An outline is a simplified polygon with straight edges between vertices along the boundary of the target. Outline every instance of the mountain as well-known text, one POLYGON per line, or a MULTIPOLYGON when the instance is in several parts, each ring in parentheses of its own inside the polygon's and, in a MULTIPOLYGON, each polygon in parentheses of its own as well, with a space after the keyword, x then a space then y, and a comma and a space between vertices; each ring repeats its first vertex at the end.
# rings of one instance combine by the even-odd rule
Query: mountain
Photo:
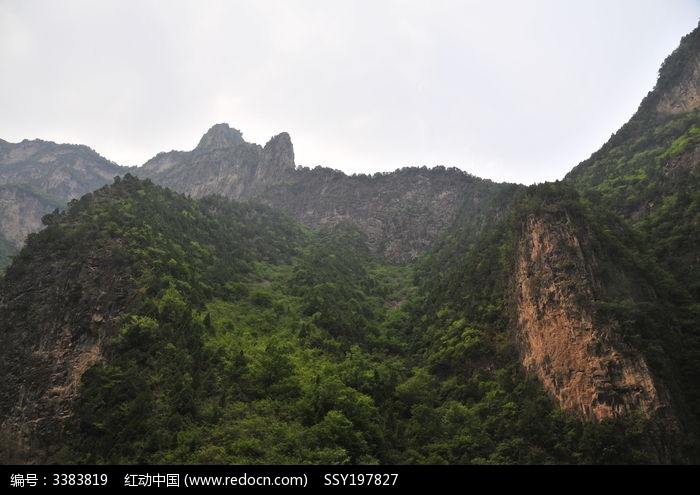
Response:
POLYGON ((462 201, 470 201, 476 208, 497 189, 502 186, 469 175, 456 169, 434 168, 407 168, 384 174, 349 176, 341 172, 321 167, 312 169, 296 167, 292 142, 287 132, 275 136, 263 147, 245 142, 240 132, 224 124, 216 124, 205 134, 196 148, 189 152, 160 153, 134 173, 196 198, 213 194, 235 199, 252 199, 285 211, 305 225, 315 228, 347 221, 357 225, 366 236, 371 249, 398 261, 406 261, 416 258, 448 227, 462 201))
MULTIPOLYGON (((664 306, 667 313, 650 319, 635 317, 635 331, 646 326, 660 333, 677 336, 680 344, 667 351, 678 360, 675 375, 668 380, 683 384, 684 393, 674 395, 678 410, 684 410, 685 420, 696 428, 700 418, 698 413, 699 397, 692 385, 700 379, 697 349, 700 336, 698 323, 700 314, 700 167, 700 27, 683 38, 679 47, 664 61, 655 87, 642 102, 634 116, 599 150, 567 174, 564 181, 580 192, 585 202, 601 206, 613 213, 628 227, 645 261, 645 272, 665 273, 662 280, 649 290, 645 307, 650 308, 664 306)), ((617 306, 626 304, 624 299, 618 296, 617 306)))
POLYGON ((253 197, 271 184, 287 179, 294 172, 294 156, 291 140, 288 134, 284 133, 272 138, 264 147, 244 141, 240 132, 231 128, 226 124, 216 124, 204 135, 195 149, 189 152, 174 152, 161 153, 144 164, 137 172, 140 176, 151 178, 163 185, 197 197, 212 194, 239 199, 253 197))
POLYGON ((700 30, 695 30, 663 64, 657 84, 628 123, 561 181, 528 187, 494 183, 441 167, 402 169, 392 173, 350 177, 336 170, 296 167, 290 136, 281 133, 262 146, 244 142, 241 132, 219 123, 207 132, 193 151, 161 153, 144 165, 121 178, 43 217, 44 229, 30 236, 0 282, 0 403, 0 461, 87 463, 419 463, 442 464, 525 463, 696 463, 700 458, 700 335, 698 175, 700 30))
MULTIPOLYGON (((134 463, 430 463, 668 462, 683 460, 663 383, 649 372, 642 357, 620 338, 603 335, 614 332, 610 323, 595 338, 582 341, 571 354, 582 354, 599 345, 599 361, 591 363, 596 387, 603 388, 610 363, 618 362, 621 374, 630 366, 635 375, 612 383, 595 397, 578 397, 580 403, 592 400, 601 422, 563 412, 540 385, 520 367, 519 346, 507 314, 525 304, 543 305, 546 314, 557 315, 570 311, 556 301, 548 306, 537 299, 547 297, 550 280, 530 288, 534 295, 522 304, 507 297, 512 264, 523 258, 533 259, 532 248, 508 243, 516 217, 485 225, 478 235, 455 227, 452 238, 418 264, 396 264, 372 254, 357 227, 347 222, 313 232, 269 207, 214 198, 191 199, 129 175, 73 203, 68 209, 45 217, 46 228, 30 238, 3 278, 0 305, 0 367, 5 379, 0 385, 0 458, 5 462, 134 463), (640 417, 626 413, 636 410, 635 394, 645 406, 640 417), (436 259, 449 252, 449 260, 434 270, 436 259)), ((588 310, 592 295, 584 293, 579 299, 565 301, 576 317, 588 310)), ((571 280, 586 268, 564 249, 558 256, 572 260, 571 280)), ((551 370, 555 383, 561 372, 553 355, 551 370)), ((558 211, 562 201, 556 192, 550 207, 558 211)), ((602 259, 613 254, 603 245, 596 252, 602 259)), ((581 324, 566 331, 586 335, 581 324)))
POLYGON ((590 201, 599 202, 632 223, 653 249, 659 260, 688 286, 696 301, 700 296, 700 231, 697 227, 700 223, 700 30, 696 30, 684 37, 678 48, 664 62, 655 88, 646 97, 635 114, 602 148, 576 167, 566 176, 565 181, 586 195, 590 201))
MULTIPOLYGON (((57 208, 65 206, 66 201, 50 196, 43 192, 25 184, 5 184, 0 186, 0 206, 2 213, 0 217, 0 238, 6 242, 8 247, 6 252, 0 255, 9 262, 9 258, 4 257, 15 253, 23 244, 28 234, 38 231, 42 227, 41 217, 57 208)), ((0 259, 0 266, 4 266, 5 262, 0 259)))
POLYGON ((408 261, 417 257, 447 228, 463 201, 471 201, 475 209, 501 185, 471 176, 457 169, 433 168, 405 168, 392 173, 352 176, 331 169, 319 167, 312 169, 296 166, 291 138, 286 132, 273 137, 264 147, 243 141, 241 132, 224 124, 216 124, 204 135, 194 150, 160 153, 139 168, 131 169, 109 162, 84 146, 59 145, 41 141, 27 141, 17 144, 3 142, 0 155, 0 184, 28 186, 38 194, 51 198, 51 202, 38 205, 11 200, 24 214, 18 217, 7 210, 0 215, 0 233, 11 247, 19 248, 27 234, 39 230, 41 216, 77 197, 110 182, 114 176, 133 173, 194 197, 202 197, 213 194, 240 200, 251 199, 282 209, 309 227, 316 228, 348 221, 358 226, 366 236, 372 249, 398 261, 408 261))
POLYGON ((20 143, 10 143, 0 139, 0 224, 0 246, 6 246, 0 252, 0 270, 9 262, 9 255, 14 254, 23 244, 27 234, 37 231, 41 226, 41 217, 59 207, 64 207, 66 203, 111 182, 114 176, 125 173, 125 169, 105 159, 86 146, 68 145, 60 145, 40 140, 25 140, 20 143))
POLYGON ((515 191, 507 216, 484 227, 476 237, 472 225, 455 225, 418 263, 417 276, 426 298, 420 312, 423 321, 436 322, 437 334, 428 327, 424 344, 448 358, 442 368, 455 375, 468 367, 489 366, 474 360, 470 352, 456 355, 442 349, 445 342, 469 346, 461 327, 490 328, 495 342, 512 346, 521 370, 535 378, 559 408, 586 422, 609 426, 619 420, 641 422, 634 428, 630 422, 617 427, 629 432, 642 425, 649 444, 640 448, 647 457, 623 462, 682 462, 693 457, 694 441, 686 445, 681 435, 697 431, 694 387, 700 370, 695 356, 697 317, 679 328, 679 320, 685 309, 676 302, 687 300, 687 292, 650 258, 639 238, 619 218, 582 199, 578 193, 562 183, 545 184, 515 191))

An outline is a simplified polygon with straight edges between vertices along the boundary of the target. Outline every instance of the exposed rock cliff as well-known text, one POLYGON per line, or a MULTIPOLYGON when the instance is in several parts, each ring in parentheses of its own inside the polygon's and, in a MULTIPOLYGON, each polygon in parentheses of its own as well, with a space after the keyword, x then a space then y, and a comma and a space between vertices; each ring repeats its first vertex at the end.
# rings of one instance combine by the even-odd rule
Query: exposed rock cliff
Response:
POLYGON ((347 176, 339 172, 321 168, 297 170, 290 181, 270 188, 259 197, 265 203, 285 211, 304 224, 314 227, 334 224, 344 220, 354 223, 365 233, 369 247, 395 261, 407 261, 419 256, 451 224, 460 206, 466 202, 466 210, 474 210, 490 196, 492 183, 468 175, 458 170, 438 167, 433 169, 406 168, 389 174, 377 174, 373 176, 347 176))
POLYGON ((522 344, 524 366, 537 375, 547 391, 557 400, 562 407, 590 420, 596 420, 638 412, 649 419, 669 406, 668 393, 653 377, 642 355, 626 343, 618 331, 617 322, 611 321, 601 324, 595 321, 593 306, 600 283, 596 278, 596 260, 590 240, 591 232, 579 236, 569 217, 559 218, 531 215, 527 219, 517 245, 517 265, 516 274, 518 326, 522 344))
MULTIPOLYGON (((597 307, 611 282, 601 280, 601 265, 610 255, 600 246, 592 229, 582 219, 574 220, 566 210, 555 213, 532 213, 524 219, 517 237, 515 253, 515 307, 517 335, 522 362, 526 370, 537 376, 547 392, 562 408, 588 421, 599 421, 609 418, 636 416, 650 421, 649 450, 654 452, 658 462, 669 462, 677 455, 681 428, 669 388, 652 370, 646 357, 632 345, 629 332, 614 315, 599 312, 597 307)), ((653 289, 642 287, 627 287, 625 300, 630 302, 640 294, 653 289)), ((621 260, 612 258, 616 272, 610 276, 626 279, 621 260)))
POLYGON ((217 149, 234 147, 245 142, 243 139, 241 132, 236 129, 230 128, 228 124, 215 124, 201 139, 196 148, 197 151, 212 151, 217 149))
POLYGON ((421 253, 451 224, 458 207, 466 200, 478 205, 487 193, 483 186, 491 182, 477 179, 455 169, 406 168, 389 174, 377 174, 373 176, 348 176, 341 172, 321 167, 310 169, 295 166, 293 146, 289 135, 285 132, 274 137, 263 147, 244 142, 237 131, 222 123, 211 128, 193 151, 161 153, 148 162, 136 173, 178 191, 197 197, 214 194, 235 199, 254 199, 285 211, 304 224, 316 228, 337 223, 344 220, 352 222, 364 232, 372 249, 397 261, 408 261, 421 253))
POLYGON ((22 256, 22 262, 11 267, 2 283, 0 297, 0 363, 3 379, 0 384, 0 463, 23 463, 44 462, 63 441, 66 421, 72 414, 73 399, 78 395, 82 374, 100 358, 104 340, 115 330, 115 320, 134 298, 133 285, 127 265, 116 263, 123 248, 118 242, 109 242, 99 247, 75 239, 64 247, 73 254, 67 255, 55 251, 56 243, 52 242, 48 250, 43 247, 47 234, 31 239, 22 256))
POLYGON ((142 166, 136 173, 178 191, 197 197, 209 195, 219 195, 235 199, 248 199, 256 196, 271 185, 284 180, 294 171, 294 155, 290 137, 286 132, 274 137, 264 147, 244 141, 239 131, 231 128, 226 124, 216 124, 204 135, 195 149, 188 152, 175 151, 167 153, 161 153, 142 166))
POLYGON ((694 54, 694 57, 686 64, 684 64, 679 80, 660 96, 656 106, 656 111, 663 114, 674 114, 692 111, 700 106, 700 54, 694 54))
POLYGON ((642 110, 649 106, 659 114, 678 114, 692 111, 700 107, 700 29, 696 29, 684 37, 679 46, 665 61, 659 72, 659 77, 655 89, 640 106, 642 110))

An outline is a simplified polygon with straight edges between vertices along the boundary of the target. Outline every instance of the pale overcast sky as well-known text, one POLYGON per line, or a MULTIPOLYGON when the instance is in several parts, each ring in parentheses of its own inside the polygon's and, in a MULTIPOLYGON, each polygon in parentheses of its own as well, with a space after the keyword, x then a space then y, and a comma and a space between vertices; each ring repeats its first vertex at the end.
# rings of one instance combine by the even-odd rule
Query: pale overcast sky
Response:
POLYGON ((297 164, 329 166, 350 173, 386 171, 405 166, 436 165, 455 166, 482 177, 527 183, 558 179, 597 148, 630 117, 655 82, 659 64, 698 23, 700 0, 223 0, 0 0, 0 138, 13 142, 34 138, 84 144, 122 165, 139 165, 160 151, 192 149, 209 126, 223 121, 241 130, 248 141, 264 144, 271 136, 287 130, 293 138, 297 164))

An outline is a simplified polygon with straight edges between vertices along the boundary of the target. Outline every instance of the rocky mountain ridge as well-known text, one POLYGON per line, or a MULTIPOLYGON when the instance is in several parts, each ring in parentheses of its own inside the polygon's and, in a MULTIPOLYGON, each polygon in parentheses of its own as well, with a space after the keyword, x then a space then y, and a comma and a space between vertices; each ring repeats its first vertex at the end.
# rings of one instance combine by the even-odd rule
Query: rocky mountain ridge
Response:
POLYGON ((479 179, 456 169, 434 168, 408 168, 372 176, 349 176, 341 172, 321 167, 311 169, 296 166, 291 138, 286 132, 275 136, 263 147, 243 141, 241 132, 224 124, 216 124, 204 135, 195 149, 189 152, 175 151, 160 153, 139 168, 120 167, 102 158, 87 147, 59 145, 41 141, 26 141, 18 144, 4 143, 0 157, 0 183, 11 185, 26 184, 56 197, 51 203, 32 210, 30 202, 18 209, 32 213, 13 218, 9 209, 0 215, 0 234, 18 248, 26 235, 40 227, 41 216, 53 210, 60 201, 66 202, 109 182, 114 176, 132 173, 194 197, 216 195, 239 200, 255 200, 283 210, 313 229, 347 220, 359 227, 366 235, 372 249, 396 261, 405 262, 417 257, 446 229, 464 200, 476 206, 498 186, 490 181, 479 179), (86 168, 92 171, 85 176, 80 175, 86 168))
POLYGON ((405 262, 417 257, 446 229, 464 200, 478 205, 491 189, 499 187, 489 181, 478 179, 456 169, 434 168, 405 168, 394 172, 369 176, 349 176, 339 171, 318 167, 311 169, 295 166, 293 145, 287 132, 275 136, 263 147, 243 141, 240 132, 224 124, 217 124, 208 131, 192 152, 173 152, 160 154, 135 171, 137 175, 149 178, 174 190, 198 197, 214 194, 238 200, 252 199, 283 210, 306 225, 315 228, 348 221, 358 226, 365 234, 372 249, 396 261, 405 262))
MULTIPOLYGON (((0 241, 5 241, 16 251, 22 247, 27 235, 41 229, 41 217, 57 208, 63 208, 68 202, 111 182, 114 176, 124 174, 126 169, 104 158, 86 146, 55 143, 36 139, 13 143, 0 140, 0 241)), ((4 268, 10 259, 0 253, 0 268, 4 268)))

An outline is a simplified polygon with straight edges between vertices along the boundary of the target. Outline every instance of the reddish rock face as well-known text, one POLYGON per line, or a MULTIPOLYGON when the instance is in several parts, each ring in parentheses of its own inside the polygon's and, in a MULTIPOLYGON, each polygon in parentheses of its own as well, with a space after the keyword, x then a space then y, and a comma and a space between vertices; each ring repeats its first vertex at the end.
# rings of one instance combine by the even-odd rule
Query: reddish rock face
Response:
POLYGON ((525 368, 536 374, 549 394, 554 397, 563 409, 574 412, 583 419, 596 420, 623 415, 636 411, 649 418, 669 406, 669 398, 665 389, 652 375, 643 356, 623 341, 617 330, 617 321, 596 324, 592 310, 596 289, 594 252, 588 240, 577 234, 569 219, 560 220, 532 215, 527 220, 517 247, 516 279, 518 327, 522 350, 522 360, 525 368))
POLYGON ((524 369, 536 376, 546 391, 561 408, 574 414, 585 421, 600 421, 610 417, 639 416, 656 425, 648 441, 649 452, 656 452, 658 463, 670 462, 670 453, 679 446, 681 426, 675 412, 668 387, 653 373, 641 352, 633 347, 623 333, 619 322, 611 318, 603 319, 597 314, 595 305, 606 288, 599 276, 599 265, 606 258, 606 253, 597 248, 594 234, 584 221, 574 222, 566 212, 557 214, 531 214, 523 222, 516 241, 514 279, 514 314, 518 347, 524 369))

